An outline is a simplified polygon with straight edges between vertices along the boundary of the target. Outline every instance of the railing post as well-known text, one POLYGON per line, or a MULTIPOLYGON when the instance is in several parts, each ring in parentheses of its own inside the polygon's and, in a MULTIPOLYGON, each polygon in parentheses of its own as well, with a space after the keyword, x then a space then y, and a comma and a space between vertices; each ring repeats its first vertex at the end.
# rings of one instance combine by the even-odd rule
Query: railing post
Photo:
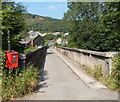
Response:
POLYGON ((26 58, 26 54, 20 54, 19 56, 21 61, 20 62, 20 69, 25 70, 26 68, 26 63, 25 65, 26 61, 25 63, 26 58))

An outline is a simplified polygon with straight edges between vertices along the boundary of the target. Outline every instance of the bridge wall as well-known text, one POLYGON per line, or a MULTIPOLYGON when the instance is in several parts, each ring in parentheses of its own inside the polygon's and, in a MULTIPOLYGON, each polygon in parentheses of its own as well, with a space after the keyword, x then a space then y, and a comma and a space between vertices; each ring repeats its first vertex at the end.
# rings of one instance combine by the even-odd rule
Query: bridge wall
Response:
POLYGON ((68 57, 78 63, 83 66, 84 64, 84 66, 93 70, 97 67, 95 66, 101 66, 102 68, 103 76, 105 77, 111 74, 111 69, 113 68, 112 63, 113 58, 119 53, 117 52, 99 52, 87 50, 78 49, 74 48, 59 47, 55 47, 56 50, 68 57))
POLYGON ((42 68, 45 60, 47 49, 47 47, 41 47, 43 48, 39 48, 35 50, 29 52, 25 54, 19 54, 19 66, 21 69, 25 69, 30 66, 34 66, 40 68, 38 69, 42 68))

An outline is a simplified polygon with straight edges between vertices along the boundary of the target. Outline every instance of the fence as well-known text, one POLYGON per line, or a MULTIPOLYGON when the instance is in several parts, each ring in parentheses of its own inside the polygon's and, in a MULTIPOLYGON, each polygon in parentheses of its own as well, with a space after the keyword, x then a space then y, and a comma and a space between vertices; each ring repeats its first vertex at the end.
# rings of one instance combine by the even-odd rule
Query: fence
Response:
POLYGON ((74 48, 60 47, 55 47, 55 49, 66 56, 75 61, 81 65, 83 65, 93 70, 94 70, 96 66, 101 66, 102 68, 102 72, 104 77, 105 77, 111 74, 112 68, 113 68, 112 63, 113 58, 120 52, 101 52, 93 51, 78 49, 74 48))
POLYGON ((32 66, 38 67, 40 69, 44 63, 47 49, 46 47, 41 47, 43 48, 39 48, 33 51, 29 52, 25 54, 19 54, 19 68, 25 70, 27 67, 32 66))

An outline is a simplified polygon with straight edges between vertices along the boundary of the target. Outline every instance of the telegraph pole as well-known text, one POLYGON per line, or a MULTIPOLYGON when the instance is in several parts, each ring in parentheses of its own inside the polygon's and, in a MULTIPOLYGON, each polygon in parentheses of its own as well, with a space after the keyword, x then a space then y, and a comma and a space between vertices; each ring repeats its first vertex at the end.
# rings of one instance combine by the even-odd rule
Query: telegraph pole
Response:
POLYGON ((8 50, 11 50, 10 41, 10 32, 9 29, 7 33, 8 35, 8 50))

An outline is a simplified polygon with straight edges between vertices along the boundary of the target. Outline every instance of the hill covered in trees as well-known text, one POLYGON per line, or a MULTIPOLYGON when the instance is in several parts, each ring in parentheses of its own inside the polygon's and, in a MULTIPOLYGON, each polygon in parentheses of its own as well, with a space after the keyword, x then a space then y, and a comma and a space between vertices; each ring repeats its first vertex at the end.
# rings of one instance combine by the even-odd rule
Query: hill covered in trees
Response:
POLYGON ((28 31, 32 29, 36 31, 45 32, 68 32, 67 25, 66 26, 66 21, 64 20, 55 19, 50 17, 45 17, 32 14, 26 14, 25 17, 26 21, 25 19, 26 27, 26 28, 28 31))

